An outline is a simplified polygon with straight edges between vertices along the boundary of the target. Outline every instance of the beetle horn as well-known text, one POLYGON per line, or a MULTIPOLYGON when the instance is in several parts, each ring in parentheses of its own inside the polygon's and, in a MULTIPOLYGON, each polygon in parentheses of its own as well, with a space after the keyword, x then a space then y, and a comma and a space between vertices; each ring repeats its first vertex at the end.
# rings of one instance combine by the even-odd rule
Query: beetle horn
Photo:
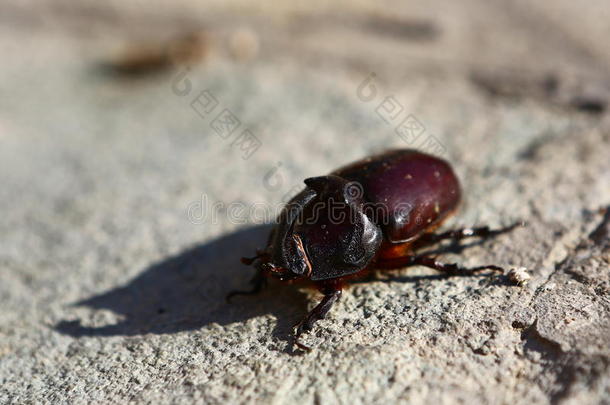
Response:
POLYGON ((318 193, 322 193, 326 187, 329 182, 328 176, 320 176, 316 177, 313 177, 305 179, 304 182, 307 186, 308 187, 312 189, 318 193))
POLYGON ((326 175, 304 179, 304 181, 307 186, 315 191, 319 196, 324 195, 328 197, 334 198, 349 205, 355 204, 355 205, 359 204, 363 196, 363 186, 358 182, 351 182, 339 176, 333 175, 326 175))

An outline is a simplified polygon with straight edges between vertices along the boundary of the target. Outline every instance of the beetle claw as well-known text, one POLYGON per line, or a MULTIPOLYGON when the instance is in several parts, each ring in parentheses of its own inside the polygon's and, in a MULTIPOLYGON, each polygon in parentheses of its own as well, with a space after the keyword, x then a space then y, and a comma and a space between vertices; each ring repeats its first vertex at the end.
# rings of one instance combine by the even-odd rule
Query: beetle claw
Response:
POLYGON ((294 345, 299 349, 300 349, 305 352, 309 352, 313 349, 312 348, 300 342, 301 335, 305 332, 311 330, 311 326, 307 325, 307 321, 302 321, 294 327, 294 345))
POLYGON ((519 227, 527 227, 527 223, 523 220, 521 220, 503 228, 498 229, 491 232, 496 234, 501 234, 509 232, 519 227))
POLYGON ((458 269, 465 273, 475 274, 486 270, 490 270, 497 273, 502 274, 505 272, 503 268, 495 265, 483 265, 485 266, 480 266, 472 268, 464 268, 458 269))
POLYGON ((300 349, 305 352, 311 352, 312 348, 308 346, 304 345, 304 344, 299 342, 298 338, 297 338, 294 343, 295 347, 296 345, 298 349, 300 349))
POLYGON ((501 267, 493 265, 487 265, 489 266, 484 266, 489 270, 493 270, 491 271, 497 272, 500 274, 504 274, 505 272, 505 270, 501 267))

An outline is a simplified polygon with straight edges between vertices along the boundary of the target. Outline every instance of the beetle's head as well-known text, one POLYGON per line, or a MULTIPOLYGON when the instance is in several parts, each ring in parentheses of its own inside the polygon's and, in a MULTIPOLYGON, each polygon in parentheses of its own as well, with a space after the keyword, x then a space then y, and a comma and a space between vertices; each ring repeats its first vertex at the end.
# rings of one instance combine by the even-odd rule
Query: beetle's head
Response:
POLYGON ((289 202, 280 216, 278 224, 272 233, 265 253, 254 265, 266 273, 284 280, 303 278, 318 280, 342 277, 356 272, 364 268, 375 254, 381 242, 381 231, 365 214, 362 187, 357 183, 350 182, 338 176, 331 175, 305 179, 307 188, 289 202))
POLYGON ((302 241, 298 235, 293 232, 295 224, 303 214, 305 207, 317 196, 313 190, 305 189, 291 200, 284 208, 278 219, 277 225, 271 232, 267 246, 263 252, 259 253, 252 263, 257 270, 267 275, 283 280, 291 280, 304 277, 309 273, 311 268, 302 241))

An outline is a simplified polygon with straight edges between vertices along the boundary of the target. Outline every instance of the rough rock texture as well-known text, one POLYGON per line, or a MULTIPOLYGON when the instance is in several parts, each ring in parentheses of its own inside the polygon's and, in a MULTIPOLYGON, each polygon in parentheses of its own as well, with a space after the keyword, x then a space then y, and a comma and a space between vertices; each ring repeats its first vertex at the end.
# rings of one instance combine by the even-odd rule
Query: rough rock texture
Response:
POLYGON ((264 2, 256 7, 238 2, 198 2, 182 0, 142 10, 140 3, 7 2, 1 5, 0 172, 0 403, 237 403, 495 403, 610 403, 610 213, 610 153, 608 17, 610 6, 602 1, 583 6, 565 0, 533 6, 523 1, 412 2, 408 4, 312 1, 295 8, 264 2), (378 150, 399 146, 421 147, 450 159, 462 179, 467 201, 448 227, 481 224, 499 226, 523 218, 528 227, 442 255, 443 260, 475 265, 527 266, 533 279, 524 287, 511 286, 504 277, 447 278, 418 267, 350 286, 330 314, 304 341, 316 349, 302 356, 292 351, 289 337, 292 327, 319 298, 312 291, 274 283, 257 297, 239 297, 230 305, 223 300, 227 291, 246 286, 252 272, 238 261, 263 245, 268 229, 259 219, 302 185, 301 181, 378 150), (204 62, 185 72, 182 68, 143 76, 119 76, 99 68, 120 42, 130 39, 162 40, 182 30, 206 28, 211 48, 204 62), (240 130, 223 138, 212 129, 211 120, 226 107, 241 121, 240 130), (410 113, 425 129, 424 134, 399 137, 394 128, 410 113), (200 116, 190 104, 206 90, 219 102, 216 111, 200 116), (235 139, 247 127, 262 143, 253 154, 235 139), (391 95, 403 106, 392 111, 382 101, 391 95))

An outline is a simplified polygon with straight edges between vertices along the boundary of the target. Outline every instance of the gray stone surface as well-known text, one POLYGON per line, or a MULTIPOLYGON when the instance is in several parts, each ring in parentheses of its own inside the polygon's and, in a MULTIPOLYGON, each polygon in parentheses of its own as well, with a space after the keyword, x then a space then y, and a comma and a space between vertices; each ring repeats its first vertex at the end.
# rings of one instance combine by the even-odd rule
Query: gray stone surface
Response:
POLYGON ((610 51, 606 46, 608 5, 600 1, 586 9, 565 0, 546 5, 472 0, 459 5, 430 2, 368 4, 311 2, 296 8, 265 2, 256 7, 238 2, 202 4, 186 0, 143 10, 140 3, 11 3, 0 5, 0 48, 2 52, 0 100, 0 305, 0 403, 390 403, 608 403, 610 399, 610 218, 602 211, 610 205, 610 121, 603 107, 608 102, 610 51), (226 291, 245 286, 252 272, 238 262, 265 242, 267 227, 231 208, 239 206, 275 207, 308 176, 325 173, 339 165, 383 148, 430 146, 454 164, 466 189, 464 206, 447 227, 477 224, 498 226, 523 218, 529 227, 441 257, 468 265, 488 263, 528 267, 533 278, 525 288, 508 285, 503 277, 444 278, 421 267, 379 276, 380 280, 352 285, 329 315, 304 340, 316 348, 310 354, 294 355, 288 338, 294 325, 319 297, 311 290, 274 283, 257 297, 239 297, 232 305, 224 302, 226 291), (182 68, 143 77, 117 77, 98 68, 126 38, 160 40, 186 28, 207 29, 211 47, 206 60, 188 71, 190 93, 180 96, 171 85, 182 68), (234 134, 224 140, 211 129, 212 115, 199 116, 189 104, 206 88, 219 102, 214 114, 227 107, 263 144, 246 160, 234 134), (392 95, 404 106, 400 118, 412 113, 427 129, 422 137, 408 144, 375 112, 381 101, 392 95), (254 59, 239 63, 230 58, 232 35, 247 26, 258 37, 259 51, 254 59), (357 88, 374 71, 374 99, 364 102, 357 88), (200 207, 224 204, 216 219, 202 217, 200 207), (583 100, 602 108, 595 112, 583 100))

